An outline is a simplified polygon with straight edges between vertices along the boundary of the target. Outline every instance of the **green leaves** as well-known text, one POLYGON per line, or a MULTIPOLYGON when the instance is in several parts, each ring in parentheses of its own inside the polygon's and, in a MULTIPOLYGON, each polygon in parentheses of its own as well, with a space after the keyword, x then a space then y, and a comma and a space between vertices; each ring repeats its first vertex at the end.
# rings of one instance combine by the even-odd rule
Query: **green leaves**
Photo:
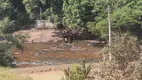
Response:
POLYGON ((13 12, 12 9, 13 7, 9 0, 0 0, 0 18, 7 17, 7 16, 11 16, 12 12, 13 12))
POLYGON ((44 5, 48 4, 45 2, 48 0, 40 0, 43 5, 44 5))
POLYGON ((109 0, 109 2, 106 2, 106 0, 95 0, 97 1, 92 1, 93 3, 94 8, 93 12, 97 15, 94 18, 95 20, 93 26, 91 26, 95 28, 90 28, 89 26, 89 30, 93 32, 91 33, 97 34, 99 33, 99 36, 102 36, 108 34, 108 21, 107 19, 108 13, 107 9, 108 5, 110 6, 111 10, 111 18, 112 28, 113 32, 121 32, 123 33, 128 32, 134 35, 138 35, 141 29, 140 29, 142 22, 142 9, 141 4, 142 6, 142 1, 140 0, 109 0), (97 33, 96 33, 96 29, 98 30, 97 33))
POLYGON ((8 33, 14 30, 11 30, 15 28, 11 28, 14 26, 14 21, 12 21, 7 17, 6 17, 2 20, 0 20, 0 33, 3 34, 8 33))
POLYGON ((32 19, 36 19, 34 20, 39 19, 45 19, 49 20, 49 18, 47 17, 51 16, 51 18, 54 14, 55 15, 58 15, 55 17, 60 16, 61 17, 62 2, 62 0, 23 0, 23 4, 25 5, 25 8, 27 12, 28 13, 30 18, 32 19), (50 10, 52 7, 52 13, 53 15, 51 15, 47 14, 45 14, 49 12, 49 8, 50 10))
POLYGON ((23 0, 23 4, 25 5, 25 8, 27 12, 30 16, 31 19, 38 18, 39 16, 40 9, 39 8, 40 1, 38 0, 23 0))
MULTIPOLYGON (((66 26, 70 28, 77 28, 82 30, 85 29, 86 31, 90 31, 96 35, 103 36, 107 36, 108 29, 107 26, 108 26, 107 19, 108 13, 107 9, 108 5, 110 6, 111 10, 111 16, 112 28, 114 32, 129 32, 133 34, 137 34, 139 33, 141 29, 140 29, 142 22, 142 1, 140 0, 20 0, 22 1, 16 0, 0 0, 0 19, 7 17, 12 20, 24 20, 24 21, 28 19, 34 20, 41 19, 45 19, 50 21, 54 23, 58 23, 58 22, 62 23, 66 26)), ((24 26, 23 23, 22 26, 24 26)))
POLYGON ((93 15, 92 14, 91 10, 93 9, 92 6, 91 2, 88 0, 82 0, 84 1, 80 0, 64 0, 63 6, 62 11, 63 9, 63 21, 64 25, 68 26, 70 28, 76 27, 84 29, 82 28, 86 27, 86 25, 87 21, 93 20, 91 18, 90 20, 87 18, 91 16, 89 15, 93 15))
POLYGON ((69 68, 64 70, 65 75, 65 79, 62 80, 86 80, 87 79, 89 74, 91 70, 91 65, 89 65, 87 66, 85 61, 83 60, 82 60, 80 65, 75 65, 71 68, 69 68))
POLYGON ((139 3, 139 0, 135 5, 131 3, 128 4, 122 8, 117 10, 117 11, 112 14, 113 27, 118 27, 116 28, 123 27, 121 28, 125 27, 126 30, 132 32, 134 32, 134 34, 137 34, 137 32, 140 28, 141 20, 140 19, 142 15, 141 11, 142 13, 142 11, 137 8, 141 7, 142 6, 137 6, 137 3, 139 3))
POLYGON ((49 20, 51 22, 57 24, 55 23, 59 22, 58 15, 54 14, 53 8, 47 8, 45 12, 43 13, 43 17, 47 20, 49 20))

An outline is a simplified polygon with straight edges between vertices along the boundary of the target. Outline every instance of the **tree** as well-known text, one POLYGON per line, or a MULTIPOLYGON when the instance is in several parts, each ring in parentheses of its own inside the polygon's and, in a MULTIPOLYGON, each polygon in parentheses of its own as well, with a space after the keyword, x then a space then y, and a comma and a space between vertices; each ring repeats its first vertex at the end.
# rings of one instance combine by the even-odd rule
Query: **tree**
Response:
POLYGON ((100 0, 98 1, 94 1, 93 3, 94 7, 94 11, 97 15, 94 22, 90 22, 88 25, 90 31, 91 31, 95 34, 102 36, 106 36, 105 37, 108 35, 108 31, 107 26, 108 26, 107 19, 107 6, 109 3, 111 10, 111 15, 112 21, 111 19, 112 24, 112 28, 114 32, 118 32, 119 33, 124 32, 122 33, 128 32, 135 35, 140 32, 141 20, 141 14, 142 16, 141 10, 142 12, 141 8, 140 3, 141 5, 141 0, 109 0, 109 1, 107 4, 105 0, 100 0), (94 27, 90 27, 90 25, 94 25, 94 27))
POLYGON ((48 19, 50 15, 51 16, 56 15, 60 17, 63 15, 61 15, 62 11, 61 13, 62 5, 62 0, 23 0, 23 4, 25 5, 26 11, 29 15, 31 19, 40 19, 40 17, 43 19, 48 19), (48 13, 53 13, 49 15, 48 13), (43 12, 42 13, 42 14, 39 13, 43 12))
POLYGON ((60 22, 61 24, 62 18, 62 10, 63 0, 46 0, 46 3, 43 7, 43 11, 42 9, 43 15, 42 13, 42 18, 50 21, 56 24, 60 22))
POLYGON ((91 12, 93 8, 92 4, 91 4, 90 0, 82 0, 84 1, 80 0, 64 0, 63 3, 63 10, 62 8, 63 14, 63 21, 64 25, 68 26, 70 28, 76 27, 77 28, 86 29, 86 24, 88 21, 92 21, 93 20, 92 16, 93 18, 93 13, 91 12))
POLYGON ((128 32, 135 35, 138 35, 141 30, 142 13, 142 7, 139 5, 142 4, 142 1, 138 0, 137 2, 134 1, 128 4, 122 8, 117 10, 117 11, 112 14, 113 20, 114 31, 115 30, 120 30, 118 31, 122 33, 123 32, 128 32))
POLYGON ((11 53, 11 48, 14 46, 21 49, 22 51, 23 48, 20 41, 19 41, 17 37, 12 36, 12 34, 10 34, 11 30, 12 32, 14 28, 13 27, 14 24, 13 21, 12 21, 7 17, 6 17, 2 20, 0 20, 0 38, 2 38, 7 42, 5 43, 0 43, 0 66, 11 66, 11 68, 13 64, 12 63, 13 61, 11 53))
POLYGON ((39 17, 40 12, 40 8, 42 3, 41 2, 40 0, 23 0, 23 4, 25 5, 25 8, 31 19, 39 19, 40 15, 39 17))
POLYGON ((3 35, 14 31, 13 25, 14 27, 14 22, 12 21, 7 17, 3 18, 5 19, 0 20, 0 31, 1 35, 3 35))
POLYGON ((13 16, 14 14, 15 12, 16 14, 16 8, 15 8, 10 0, 0 0, 0 12, 1 10, 0 17, 0 38, 4 39, 4 40, 8 42, 4 43, 0 43, 0 66, 12 66, 12 64, 13 60, 11 54, 10 54, 11 52, 10 51, 13 46, 14 46, 18 47, 22 49, 22 47, 20 43, 22 43, 15 37, 13 37, 11 33, 14 32, 17 25, 15 27, 15 21, 17 19, 17 16, 13 16), (12 19, 16 19, 14 20, 12 19))
POLYGON ((0 0, 0 19, 4 19, 2 18, 9 16, 10 18, 13 12, 12 8, 13 10, 13 7, 9 0, 0 0))

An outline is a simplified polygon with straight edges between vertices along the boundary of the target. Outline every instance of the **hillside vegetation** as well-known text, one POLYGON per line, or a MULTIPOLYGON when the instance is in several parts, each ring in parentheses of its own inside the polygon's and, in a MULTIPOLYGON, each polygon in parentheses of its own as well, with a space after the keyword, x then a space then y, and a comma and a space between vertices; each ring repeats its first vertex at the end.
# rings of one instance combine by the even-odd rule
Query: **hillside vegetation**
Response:
MULTIPOLYGON (((16 66, 12 64, 13 60, 11 49, 14 47, 21 49, 21 51, 23 51, 22 40, 20 40, 26 37, 27 36, 13 36, 14 31, 29 29, 36 26, 30 26, 34 24, 35 24, 36 20, 46 20, 55 24, 56 25, 62 25, 66 29, 68 28, 72 30, 78 30, 84 33, 90 33, 99 38, 103 39, 107 41, 108 39, 108 8, 110 7, 111 26, 112 32, 112 44, 111 46, 107 46, 104 48, 104 52, 102 52, 104 59, 103 61, 102 59, 102 65, 100 66, 100 70, 99 72, 95 72, 95 74, 93 75, 96 80, 142 80, 142 63, 141 52, 140 47, 138 41, 140 41, 142 37, 142 0, 0 0, 0 62, 0 66, 8 67, 12 67, 16 66), (109 61, 109 57, 113 58, 109 61), (116 34, 119 37, 115 37, 116 34), (121 35, 123 34, 128 34, 126 35, 121 35)), ((23 78, 16 76, 18 75, 10 74, 4 71, 6 69, 0 69, 0 80, 30 80, 30 78, 23 78)), ((70 72, 74 71, 71 75, 71 76, 75 76, 73 74, 77 72, 76 77, 80 78, 82 78, 77 80, 81 80, 84 79, 86 75, 78 73, 80 67, 74 70, 76 71, 72 70, 67 71, 70 72)), ((46 37, 47 39, 47 37, 43 35, 39 37, 42 38, 46 37)), ((66 75, 69 76, 69 80, 70 80, 70 75, 66 75)), ((81 71, 85 71, 82 68, 81 71)), ((49 34, 47 33, 45 32, 45 34, 49 34)), ((33 41, 33 38, 32 40, 29 41, 33 41)), ((89 72, 90 70, 86 71, 89 72)))
POLYGON ((108 27, 107 29, 108 23, 107 24, 108 13, 107 9, 109 5, 110 6, 111 12, 111 18, 112 28, 113 32, 120 33, 124 33, 126 32, 137 36, 141 34, 142 14, 142 1, 140 0, 0 0, 0 9, 1 13, 0 20, 0 31, 1 35, 7 33, 5 34, 11 33, 16 30, 25 29, 23 28, 27 28, 31 27, 26 25, 32 24, 37 20, 42 19, 47 20, 54 23, 54 24, 58 24, 60 23, 69 28, 76 28, 81 30, 81 31, 94 33, 93 34, 104 38, 107 37, 108 31, 108 27))

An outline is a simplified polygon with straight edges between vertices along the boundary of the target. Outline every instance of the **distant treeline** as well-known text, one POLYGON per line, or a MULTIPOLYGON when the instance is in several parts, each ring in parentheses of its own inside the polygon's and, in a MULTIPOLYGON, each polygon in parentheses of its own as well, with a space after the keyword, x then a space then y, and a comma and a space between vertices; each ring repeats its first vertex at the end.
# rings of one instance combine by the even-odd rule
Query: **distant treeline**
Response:
POLYGON ((16 30, 23 28, 22 26, 32 23, 34 20, 45 19, 43 20, 48 20, 56 24, 62 24, 67 27, 70 28, 76 28, 82 31, 86 32, 90 32, 97 36, 99 36, 105 38, 108 36, 108 21, 107 17, 108 13, 107 8, 109 5, 111 10, 111 15, 112 31, 116 33, 125 33, 125 32, 129 33, 133 35, 140 35, 142 30, 141 31, 142 23, 142 0, 0 0, 0 32, 1 34, 6 33, 10 33, 16 30))

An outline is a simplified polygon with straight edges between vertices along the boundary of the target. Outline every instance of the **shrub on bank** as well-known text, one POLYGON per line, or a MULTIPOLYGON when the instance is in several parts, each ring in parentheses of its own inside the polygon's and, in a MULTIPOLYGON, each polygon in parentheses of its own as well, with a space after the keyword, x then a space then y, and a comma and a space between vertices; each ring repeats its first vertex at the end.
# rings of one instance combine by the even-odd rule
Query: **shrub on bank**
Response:
POLYGON ((139 45, 136 37, 127 35, 125 34, 126 35, 122 35, 114 38, 114 39, 111 46, 109 46, 105 47, 103 51, 104 55, 104 60, 103 60, 101 65, 100 67, 100 71, 98 72, 94 75, 95 79, 93 80, 142 80, 142 62, 141 58, 140 47, 139 45), (108 59, 109 55, 107 54, 111 53, 112 59, 113 60, 110 60, 108 59))
POLYGON ((71 68, 65 69, 64 71, 65 75, 65 79, 61 79, 64 80, 86 80, 88 76, 89 72, 90 74, 91 69, 91 65, 89 65, 87 66, 84 60, 82 60, 80 65, 75 65, 71 68))

